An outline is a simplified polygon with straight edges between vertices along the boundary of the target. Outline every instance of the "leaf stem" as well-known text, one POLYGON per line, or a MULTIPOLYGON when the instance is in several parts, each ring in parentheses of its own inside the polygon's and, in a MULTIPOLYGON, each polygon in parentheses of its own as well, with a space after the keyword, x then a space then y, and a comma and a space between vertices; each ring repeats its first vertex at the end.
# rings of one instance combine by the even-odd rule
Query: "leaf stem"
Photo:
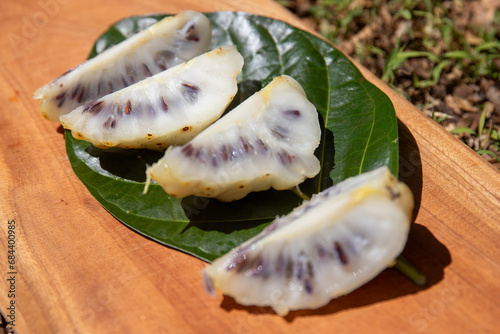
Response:
POLYGON ((417 286, 425 286, 427 283, 427 277, 423 274, 415 267, 402 255, 401 255, 396 258, 395 262, 394 267, 409 279, 417 286))
MULTIPOLYGON (((151 173, 148 173, 147 171, 146 175, 147 177, 143 191, 143 195, 147 194, 152 179, 151 177, 151 173)), ((145 167, 149 167, 148 165, 145 167)))
POLYGON ((309 201, 311 198, 303 193, 300 189, 298 185, 291 190, 295 193, 295 194, 304 200, 309 201))

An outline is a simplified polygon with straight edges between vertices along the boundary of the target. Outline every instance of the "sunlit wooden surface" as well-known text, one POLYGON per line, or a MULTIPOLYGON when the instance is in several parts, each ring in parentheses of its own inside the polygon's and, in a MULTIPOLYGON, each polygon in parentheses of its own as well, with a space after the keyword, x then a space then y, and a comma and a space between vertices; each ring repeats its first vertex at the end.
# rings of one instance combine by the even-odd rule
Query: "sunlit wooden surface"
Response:
POLYGON ((187 255, 160 245, 129 230, 105 211, 93 198, 75 176, 66 157, 63 137, 58 124, 43 120, 31 93, 37 88, 85 59, 94 41, 110 24, 126 16, 149 13, 175 13, 185 8, 201 11, 243 10, 284 20, 296 26, 303 27, 297 18, 270 0, 244 1, 231 0, 109 1, 28 0, 0 2, 0 132, 2 143, 0 150, 1 279, 0 308, 5 317, 10 304, 7 259, 8 222, 14 220, 16 224, 15 327, 18 333, 378 333, 494 333, 500 328, 500 173, 362 68, 364 75, 388 94, 395 105, 400 125, 401 178, 411 186, 417 201, 416 217, 404 254, 429 277, 429 286, 418 288, 394 270, 388 269, 371 282, 349 295, 335 300, 319 310, 291 312, 285 319, 264 308, 238 306, 232 299, 219 296, 213 299, 204 293, 200 276, 204 263, 187 255))

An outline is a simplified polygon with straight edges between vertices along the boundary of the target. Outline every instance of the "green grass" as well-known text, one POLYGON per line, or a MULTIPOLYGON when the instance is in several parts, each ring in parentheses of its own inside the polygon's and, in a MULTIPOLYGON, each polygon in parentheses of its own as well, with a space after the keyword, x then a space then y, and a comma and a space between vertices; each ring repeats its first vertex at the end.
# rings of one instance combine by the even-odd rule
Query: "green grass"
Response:
MULTIPOLYGON (((414 96, 430 95, 435 87, 441 85, 449 95, 450 85, 444 77, 451 73, 457 73, 458 80, 467 85, 479 85, 483 77, 498 84, 500 77, 500 37, 498 29, 500 22, 500 12, 496 11, 492 24, 484 27, 464 27, 454 18, 461 15, 460 9, 468 1, 462 0, 445 1, 431 0, 378 0, 366 1, 344 0, 303 0, 309 5, 305 13, 301 14, 314 22, 318 32, 333 43, 340 46, 357 36, 371 33, 388 34, 385 26, 378 32, 368 31, 375 23, 385 25, 390 24, 394 27, 401 27, 401 37, 391 44, 387 43, 391 36, 382 36, 369 41, 355 44, 349 55, 368 68, 398 92, 416 105, 423 105, 422 100, 415 100, 414 96), (416 59, 423 60, 428 67, 424 76, 421 71, 410 75, 410 80, 406 71, 408 62, 416 59), (378 42, 385 39, 386 43, 378 42)), ((456 117, 436 116, 431 109, 431 117, 439 124, 452 128, 451 132, 465 142, 475 141, 474 149, 480 154, 488 155, 497 160, 500 153, 499 125, 498 117, 494 123, 492 118, 487 118, 483 102, 476 105, 476 109, 483 110, 478 126, 473 128, 461 126, 456 117)), ((282 0, 282 5, 292 9, 294 1, 282 0)))

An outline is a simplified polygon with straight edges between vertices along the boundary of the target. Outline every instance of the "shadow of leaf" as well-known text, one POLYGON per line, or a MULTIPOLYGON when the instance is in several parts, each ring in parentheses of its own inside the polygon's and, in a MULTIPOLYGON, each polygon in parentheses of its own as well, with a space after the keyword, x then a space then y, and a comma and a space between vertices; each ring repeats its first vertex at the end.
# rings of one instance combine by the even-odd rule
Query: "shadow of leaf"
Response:
POLYGON ((146 182, 146 171, 147 165, 151 165, 163 156, 163 152, 141 149, 122 149, 118 148, 102 149, 90 145, 85 150, 89 155, 99 159, 100 168, 114 175, 124 179, 139 182, 146 182))

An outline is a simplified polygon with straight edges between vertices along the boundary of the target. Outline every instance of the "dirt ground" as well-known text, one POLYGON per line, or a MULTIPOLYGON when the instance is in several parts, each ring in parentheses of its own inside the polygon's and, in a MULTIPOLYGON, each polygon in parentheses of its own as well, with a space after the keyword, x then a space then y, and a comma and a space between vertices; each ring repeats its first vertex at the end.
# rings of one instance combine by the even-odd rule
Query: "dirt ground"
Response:
MULTIPOLYGON (((437 2, 432 0, 422 1, 410 10, 406 10, 409 1, 367 0, 340 1, 324 0, 294 0, 281 2, 312 27, 330 39, 340 49, 355 59, 391 85, 427 115, 449 130, 468 128, 467 132, 454 135, 476 151, 488 150, 500 156, 500 140, 497 135, 500 130, 500 63, 499 52, 500 0, 460 1, 440 1, 439 5, 429 8, 429 4, 437 2), (473 135, 481 128, 485 129, 481 136, 473 135), (395 68, 386 65, 388 61, 396 63, 395 68), (350 3, 341 8, 338 3, 350 3), (398 62, 398 57, 407 59, 398 62), (484 112, 484 123, 480 118, 484 112), (394 56, 399 49, 399 55, 394 56)), ((500 163, 492 154, 482 154, 483 157, 500 169, 500 163)))

